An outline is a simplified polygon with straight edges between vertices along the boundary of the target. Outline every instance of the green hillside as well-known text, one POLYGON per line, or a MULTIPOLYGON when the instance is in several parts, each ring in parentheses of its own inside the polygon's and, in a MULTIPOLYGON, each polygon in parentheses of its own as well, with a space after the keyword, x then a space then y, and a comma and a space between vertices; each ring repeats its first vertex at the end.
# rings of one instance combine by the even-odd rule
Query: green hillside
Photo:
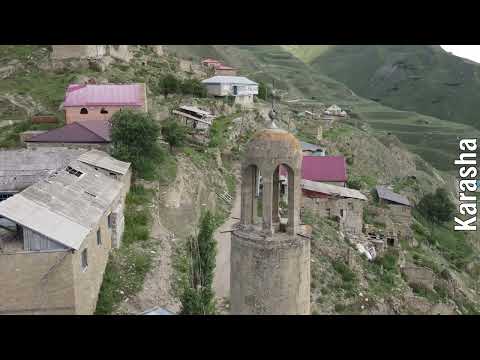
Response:
POLYGON ((476 114, 476 106, 480 99, 480 65, 452 55, 442 50, 440 46, 422 45, 341 45, 330 47, 325 51, 324 46, 320 45, 317 50, 308 47, 302 52, 317 53, 316 58, 312 60, 311 56, 306 56, 298 49, 290 49, 295 54, 311 65, 314 69, 343 83, 361 96, 372 99, 397 109, 417 112, 450 121, 471 125, 480 129, 480 123, 476 114))
MULTIPOLYGON (((399 111, 367 98, 358 96, 360 92, 356 87, 349 84, 349 79, 360 79, 372 62, 359 57, 355 62, 359 62, 358 66, 352 66, 342 72, 343 76, 335 80, 322 74, 323 68, 319 65, 322 59, 330 59, 335 53, 339 58, 337 63, 342 64, 341 54, 349 48, 351 52, 356 47, 340 46, 327 47, 322 45, 318 47, 307 45, 306 49, 311 53, 322 54, 310 65, 300 59, 302 46, 236 46, 232 45, 202 46, 180 45, 182 46, 167 46, 179 56, 190 58, 196 61, 203 57, 214 57, 241 69, 241 74, 258 81, 270 82, 275 78, 275 86, 288 91, 285 100, 289 100, 301 98, 305 104, 309 104, 313 107, 320 103, 327 104, 335 103, 350 110, 358 121, 359 126, 363 123, 369 125, 377 135, 389 133, 398 137, 412 151, 420 155, 438 169, 448 171, 454 169, 453 162, 458 154, 458 136, 480 136, 480 131, 469 126, 457 122, 447 121, 452 119, 444 116, 442 121, 435 117, 422 115, 415 110, 399 111), (345 82, 348 87, 340 82, 345 82)), ((437 48, 430 46, 431 51, 455 59, 437 48)), ((450 109, 463 110, 451 104, 450 109)), ((383 53, 388 56, 388 45, 383 53)), ((382 47, 375 47, 381 53, 382 47)), ((420 102, 423 95, 417 95, 420 102)), ((334 68, 333 60, 330 69, 334 68)), ((448 97, 448 103, 453 101, 448 97)), ((398 106, 401 110, 406 107, 398 106)))

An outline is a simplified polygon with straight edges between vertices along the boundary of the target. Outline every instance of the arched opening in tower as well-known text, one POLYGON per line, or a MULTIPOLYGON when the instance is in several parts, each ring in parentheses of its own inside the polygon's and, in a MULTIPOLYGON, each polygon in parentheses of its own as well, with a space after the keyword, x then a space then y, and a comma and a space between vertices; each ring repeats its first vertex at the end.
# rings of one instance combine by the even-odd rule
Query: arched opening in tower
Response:
POLYGON ((241 219, 243 224, 248 225, 258 224, 258 216, 262 214, 262 187, 262 179, 260 171, 257 166, 252 164, 245 168, 242 175, 242 192, 241 219))
POLYGON ((275 170, 273 175, 272 218, 274 224, 278 224, 278 231, 283 232, 287 232, 287 229, 293 224, 294 208, 294 182, 295 180, 294 173, 291 167, 286 164, 280 164, 275 170))

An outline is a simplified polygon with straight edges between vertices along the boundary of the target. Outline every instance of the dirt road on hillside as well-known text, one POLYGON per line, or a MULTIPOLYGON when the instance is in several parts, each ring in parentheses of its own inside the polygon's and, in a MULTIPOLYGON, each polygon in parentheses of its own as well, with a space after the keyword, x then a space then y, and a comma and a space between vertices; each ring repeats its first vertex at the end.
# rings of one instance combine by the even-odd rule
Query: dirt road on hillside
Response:
POLYGON ((240 184, 237 180, 235 200, 229 217, 225 223, 216 230, 214 236, 217 241, 217 249, 216 266, 213 285, 217 298, 229 298, 230 294, 230 253, 231 245, 230 247, 231 234, 230 232, 222 233, 222 232, 231 230, 235 224, 239 222, 241 198, 240 193, 240 184))

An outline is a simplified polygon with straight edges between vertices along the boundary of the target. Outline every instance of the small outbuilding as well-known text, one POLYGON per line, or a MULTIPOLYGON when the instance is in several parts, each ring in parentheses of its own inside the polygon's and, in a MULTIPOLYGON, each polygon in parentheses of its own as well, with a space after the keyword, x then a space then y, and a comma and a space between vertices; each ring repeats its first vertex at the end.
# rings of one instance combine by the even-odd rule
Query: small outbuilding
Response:
POLYGON ((201 130, 208 130, 212 124, 215 117, 214 115, 207 111, 202 110, 197 107, 189 106, 181 106, 171 112, 184 121, 186 126, 190 126, 194 129, 201 130))

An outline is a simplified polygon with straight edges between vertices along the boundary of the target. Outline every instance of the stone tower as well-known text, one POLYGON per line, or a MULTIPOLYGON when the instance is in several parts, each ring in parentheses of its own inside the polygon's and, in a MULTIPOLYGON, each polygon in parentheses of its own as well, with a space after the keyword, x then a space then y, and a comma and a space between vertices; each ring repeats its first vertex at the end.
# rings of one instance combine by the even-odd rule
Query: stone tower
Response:
POLYGON ((301 179, 302 149, 298 140, 290 133, 276 127, 274 123, 275 111, 269 113, 272 120, 271 125, 257 133, 248 145, 244 162, 242 166, 241 213, 240 225, 232 232, 231 247, 231 297, 231 314, 310 314, 310 242, 308 238, 299 236, 299 206, 301 194, 300 183, 301 179), (280 183, 279 176, 281 166, 288 175, 288 218, 280 219, 279 212, 280 183), (261 219, 257 217, 256 185, 259 181, 259 172, 262 177, 263 186, 261 219))

